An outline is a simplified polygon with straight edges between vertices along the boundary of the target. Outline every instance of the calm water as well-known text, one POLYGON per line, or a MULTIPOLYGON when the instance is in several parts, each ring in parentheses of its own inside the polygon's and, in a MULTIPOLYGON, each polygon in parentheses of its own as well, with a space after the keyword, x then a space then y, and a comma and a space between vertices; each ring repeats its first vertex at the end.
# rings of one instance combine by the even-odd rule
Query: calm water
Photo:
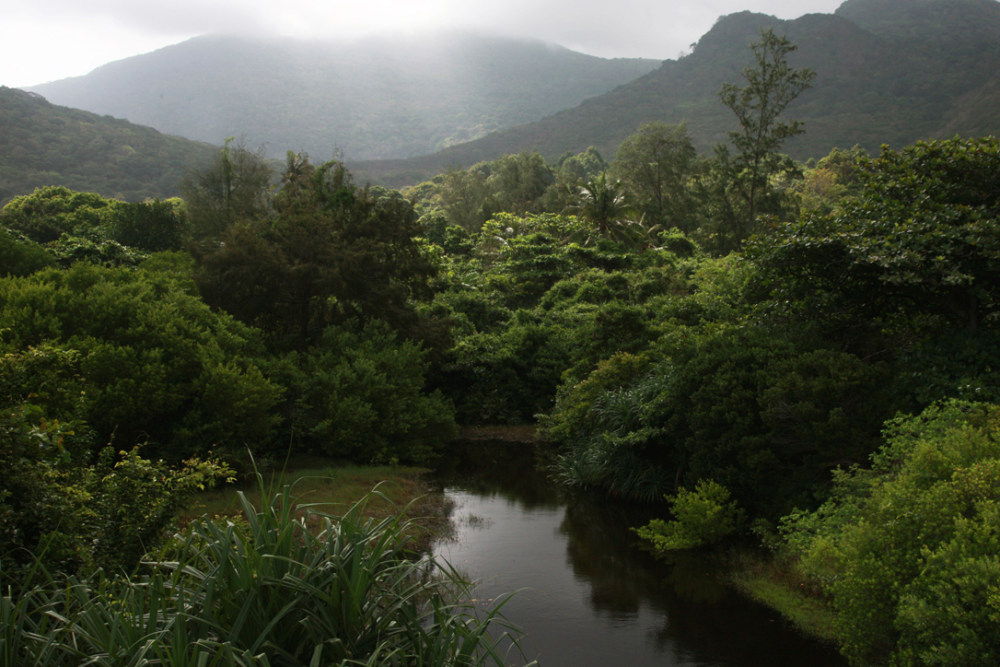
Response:
POLYGON ((521 445, 481 444, 470 445, 450 469, 439 471, 438 483, 455 501, 456 536, 435 546, 435 552, 477 583, 477 597, 485 605, 511 591, 517 592, 503 608, 506 618, 524 630, 523 659, 512 654, 510 663, 517 665, 536 658, 544 667, 611 665, 677 667, 840 666, 846 664, 834 650, 801 637, 772 612, 741 598, 717 583, 711 572, 696 558, 686 557, 667 564, 644 553, 626 526, 640 525, 650 518, 635 508, 620 506, 592 496, 563 493, 536 470, 533 448, 521 445))

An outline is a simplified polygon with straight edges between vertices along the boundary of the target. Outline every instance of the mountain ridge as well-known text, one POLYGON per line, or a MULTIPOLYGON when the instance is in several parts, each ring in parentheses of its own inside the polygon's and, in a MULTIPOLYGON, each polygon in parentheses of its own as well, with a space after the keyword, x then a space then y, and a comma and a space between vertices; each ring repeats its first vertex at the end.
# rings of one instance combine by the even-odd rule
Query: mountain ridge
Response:
POLYGON ((536 122, 503 130, 478 140, 426 156, 397 161, 370 161, 351 165, 369 180, 400 186, 448 167, 463 167, 507 153, 536 150, 550 160, 594 146, 609 157, 622 140, 644 122, 655 120, 671 123, 685 122, 697 148, 703 152, 725 139, 736 123, 717 97, 723 82, 740 82, 740 71, 751 59, 750 43, 758 39, 762 28, 773 28, 799 47, 788 59, 794 67, 810 67, 818 73, 813 86, 788 107, 787 116, 804 121, 806 133, 788 141, 784 149, 798 159, 823 156, 835 147, 848 148, 857 145, 875 152, 884 142, 898 147, 921 139, 999 133, 1000 128, 994 72, 1000 71, 1000 4, 993 0, 848 0, 833 14, 812 13, 789 21, 747 11, 724 15, 695 45, 692 52, 610 92, 536 122), (926 47, 932 37, 953 50, 935 51, 926 47), (968 26, 976 26, 970 34, 961 31, 968 26), (940 35, 960 35, 944 41, 940 35))
POLYGON ((191 139, 220 143, 228 136, 239 136, 274 157, 283 157, 285 150, 305 151, 324 158, 339 154, 351 159, 416 156, 483 136, 496 129, 535 120, 585 99, 605 92, 656 66, 656 61, 639 59, 602 59, 538 41, 483 37, 474 33, 446 32, 426 41, 415 38, 372 38, 342 43, 217 35, 205 36, 100 67, 89 74, 28 88, 55 103, 122 118, 191 139))

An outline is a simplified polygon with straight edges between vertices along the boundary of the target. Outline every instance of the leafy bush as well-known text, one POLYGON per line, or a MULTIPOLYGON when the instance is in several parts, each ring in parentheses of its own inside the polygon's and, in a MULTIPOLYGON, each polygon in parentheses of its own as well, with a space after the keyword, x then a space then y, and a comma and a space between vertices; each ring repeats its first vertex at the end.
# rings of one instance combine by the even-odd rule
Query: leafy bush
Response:
POLYGON ((83 401, 79 417, 97 431, 96 443, 108 443, 114 436, 124 449, 146 441, 162 455, 178 460, 196 453, 204 455, 221 443, 259 448, 268 444, 276 418, 272 413, 281 390, 264 378, 254 361, 263 351, 255 332, 223 314, 215 313, 189 292, 190 285, 180 276, 161 270, 139 271, 78 265, 64 271, 49 269, 27 277, 0 279, 0 350, 17 354, 43 346, 74 352, 73 368, 60 375, 60 382, 70 383, 65 389, 39 383, 24 385, 24 393, 46 392, 55 403, 42 404, 50 418, 68 419, 58 411, 65 408, 65 396, 73 392, 83 401))
POLYGON ((671 506, 672 521, 653 519, 644 526, 633 530, 642 538, 650 542, 657 551, 684 550, 713 545, 736 532, 743 520, 743 514, 725 487, 712 480, 699 480, 694 490, 690 491, 682 487, 675 495, 665 497, 671 506))
POLYGON ((32 240, 41 243, 55 241, 63 234, 82 235, 107 224, 119 202, 107 199, 95 193, 76 192, 60 186, 50 186, 36 189, 32 194, 15 197, 0 210, 0 225, 22 233, 32 240))
POLYGON ((338 327, 327 327, 319 343, 303 353, 291 352, 272 366, 271 373, 287 387, 290 428, 298 446, 336 458, 364 462, 390 463, 395 462, 424 463, 432 459, 441 445, 455 435, 454 408, 440 393, 427 391, 424 378, 428 365, 421 345, 402 339, 384 323, 372 320, 359 331, 338 327))
POLYGON ((635 376, 601 370, 601 382, 582 382, 559 392, 557 405, 547 422, 548 433, 565 448, 557 466, 563 480, 649 501, 671 491, 678 482, 691 484, 702 478, 717 480, 754 514, 776 518, 796 504, 813 504, 825 486, 830 469, 840 462, 861 461, 876 447, 878 428, 887 415, 886 368, 868 364, 848 354, 827 350, 803 351, 760 330, 719 327, 707 334, 695 328, 678 327, 666 333, 644 356, 645 362, 630 364, 635 376))
POLYGON ((0 264, 4 275, 23 276, 53 264, 53 259, 41 246, 25 238, 22 234, 6 229, 0 228, 0 264))
POLYGON ((162 541, 178 510, 195 492, 232 473, 227 466, 216 460, 188 459, 181 468, 171 468, 162 462, 142 458, 136 449, 116 453, 110 446, 103 449, 96 463, 90 465, 73 442, 85 428, 85 424, 46 419, 37 406, 26 404, 0 411, 0 564, 9 584, 17 586, 29 580, 29 572, 39 567, 51 573, 87 573, 98 567, 116 571, 132 572, 143 555, 162 541))

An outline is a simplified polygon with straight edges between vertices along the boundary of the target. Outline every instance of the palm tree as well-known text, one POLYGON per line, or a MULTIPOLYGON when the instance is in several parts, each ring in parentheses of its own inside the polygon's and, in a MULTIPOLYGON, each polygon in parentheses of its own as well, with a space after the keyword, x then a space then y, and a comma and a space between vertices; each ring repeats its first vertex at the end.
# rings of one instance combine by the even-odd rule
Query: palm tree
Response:
POLYGON ((598 236, 610 239, 625 246, 640 248, 654 245, 653 229, 648 229, 639 221, 632 218, 633 210, 629 203, 620 181, 616 180, 609 182, 606 170, 602 171, 599 175, 588 180, 577 192, 576 203, 573 209, 583 218, 592 223, 598 236))
POLYGON ((611 226, 628 217, 628 208, 626 198, 619 181, 608 182, 607 172, 603 171, 597 176, 590 179, 579 189, 577 197, 578 201, 577 207, 581 216, 594 224, 600 235, 606 236, 611 226))

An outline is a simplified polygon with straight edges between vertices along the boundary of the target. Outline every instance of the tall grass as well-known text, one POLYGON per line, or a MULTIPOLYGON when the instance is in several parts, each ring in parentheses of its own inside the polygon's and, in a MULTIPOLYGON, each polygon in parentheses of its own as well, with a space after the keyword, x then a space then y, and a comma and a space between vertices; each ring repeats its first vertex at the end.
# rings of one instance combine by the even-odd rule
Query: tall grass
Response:
POLYGON ((504 664, 507 651, 517 651, 515 635, 499 613, 500 605, 483 611, 473 603, 470 587, 449 565, 407 553, 408 522, 397 515, 379 519, 364 516, 364 504, 379 496, 377 489, 337 517, 314 506, 296 504, 287 487, 264 495, 267 501, 258 509, 241 493, 241 520, 196 520, 146 568, 144 575, 132 578, 99 573, 87 578, 57 578, 40 573, 37 583, 0 597, 0 665, 153 665, 190 666, 467 665, 504 664))

